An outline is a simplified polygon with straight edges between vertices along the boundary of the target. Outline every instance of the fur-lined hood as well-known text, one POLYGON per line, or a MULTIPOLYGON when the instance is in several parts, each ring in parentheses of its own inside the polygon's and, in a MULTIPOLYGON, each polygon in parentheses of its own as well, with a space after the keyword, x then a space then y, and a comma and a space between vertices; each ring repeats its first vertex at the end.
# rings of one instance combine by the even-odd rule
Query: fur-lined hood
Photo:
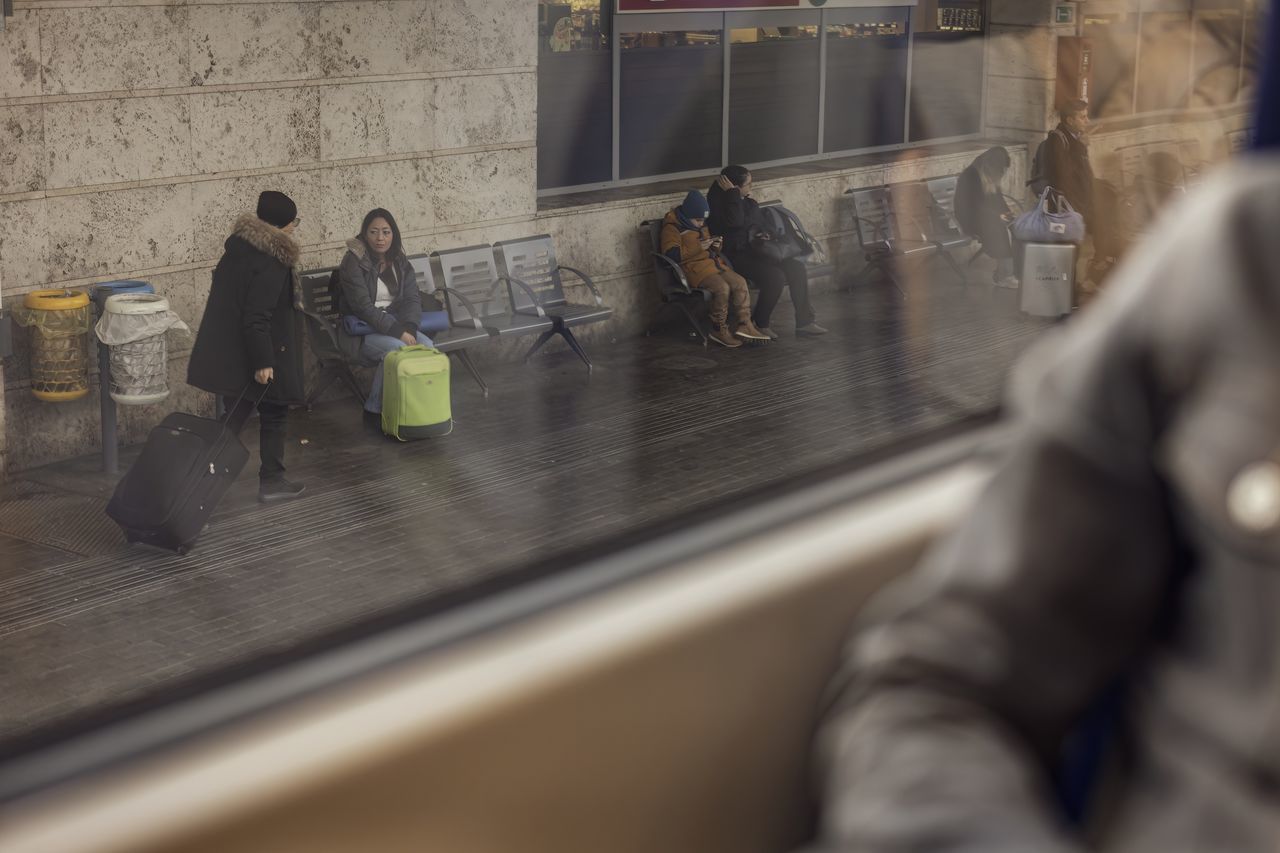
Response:
POLYGON ((255 248, 274 258, 289 268, 296 268, 300 259, 300 246, 294 238, 280 229, 258 218, 255 213, 247 212, 238 217, 233 225, 232 235, 240 238, 255 248))

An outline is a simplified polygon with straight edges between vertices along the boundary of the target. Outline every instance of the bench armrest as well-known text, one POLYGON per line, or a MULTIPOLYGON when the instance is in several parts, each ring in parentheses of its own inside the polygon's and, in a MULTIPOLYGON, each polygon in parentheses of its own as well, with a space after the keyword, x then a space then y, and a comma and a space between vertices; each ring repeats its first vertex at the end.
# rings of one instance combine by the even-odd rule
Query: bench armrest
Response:
MULTIPOLYGON (((471 316, 471 320, 475 330, 486 331, 480 320, 479 313, 473 303, 460 293, 445 286, 437 285, 436 292, 444 294, 449 299, 455 299, 461 303, 467 310, 471 316)), ((452 315, 450 318, 452 323, 452 315)))
POLYGON ((686 276, 681 266, 662 253, 656 252, 651 252, 651 255, 666 264, 671 270, 675 276, 677 281, 686 293, 693 293, 686 276))
POLYGON ((514 295, 510 293, 510 287, 514 285, 520 287, 529 297, 532 302, 538 317, 545 317, 546 315, 536 294, 529 285, 519 279, 507 275, 499 274, 496 281, 500 282, 504 282, 508 285, 512 310, 518 313, 528 313, 515 308, 514 295))
POLYGON ((557 271, 572 273, 577 276, 585 283, 592 293, 597 306, 603 306, 602 295, 598 288, 590 278, 586 274, 575 268, 563 265, 558 265, 557 271))

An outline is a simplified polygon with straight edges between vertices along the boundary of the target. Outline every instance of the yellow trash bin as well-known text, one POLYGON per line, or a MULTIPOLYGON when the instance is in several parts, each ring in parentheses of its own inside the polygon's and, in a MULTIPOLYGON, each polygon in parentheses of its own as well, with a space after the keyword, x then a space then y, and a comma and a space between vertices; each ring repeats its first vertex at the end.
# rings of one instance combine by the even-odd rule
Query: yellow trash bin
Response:
POLYGON ((29 292, 24 298, 24 310, 17 314, 18 321, 31 329, 31 388, 34 395, 41 400, 56 402, 69 401, 85 397, 89 391, 87 336, 90 322, 89 297, 85 291, 54 289, 29 292))

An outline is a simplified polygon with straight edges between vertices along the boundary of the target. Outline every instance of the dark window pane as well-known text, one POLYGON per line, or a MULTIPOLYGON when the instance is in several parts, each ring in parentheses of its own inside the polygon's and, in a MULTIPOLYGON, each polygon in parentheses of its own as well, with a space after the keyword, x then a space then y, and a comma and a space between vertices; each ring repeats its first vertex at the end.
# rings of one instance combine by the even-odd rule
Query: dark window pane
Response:
POLYGON ((827 80, 825 98, 824 151, 830 152, 896 144, 904 141, 908 38, 900 25, 880 29, 857 26, 828 26, 827 31, 827 80))
POLYGON ((1102 118, 1132 114, 1134 75, 1137 38, 1137 14, 1116 13, 1098 15, 1086 14, 1084 18, 1084 36, 1092 43, 1093 50, 1092 93, 1090 99, 1090 117, 1102 118))
POLYGON ((1162 12, 1144 14, 1141 25, 1141 41, 1137 90, 1137 111, 1142 112, 1180 108, 1187 106, 1190 78, 1191 21, 1189 13, 1171 13, 1162 12))
POLYGON ((543 189, 609 181, 612 176, 612 58, 607 35, 609 28, 607 13, 613 0, 600 0, 592 4, 539 3, 538 115, 537 134, 538 188, 543 189))
POLYGON ((958 136, 980 132, 981 126, 983 39, 980 34, 960 36, 946 33, 920 33, 915 36, 912 62, 910 142, 958 136))
POLYGON ((818 92, 820 55, 817 26, 734 29, 731 34, 730 81, 729 160, 738 163, 755 163, 817 153, 818 92))
POLYGON ((623 179, 718 167, 721 163, 721 136, 723 85, 723 56, 719 32, 627 33, 621 42, 620 169, 623 179))
POLYGON ((1195 17, 1193 36, 1194 73, 1191 106, 1217 106, 1234 102, 1238 95, 1242 26, 1242 17, 1238 9, 1199 13, 1195 17))

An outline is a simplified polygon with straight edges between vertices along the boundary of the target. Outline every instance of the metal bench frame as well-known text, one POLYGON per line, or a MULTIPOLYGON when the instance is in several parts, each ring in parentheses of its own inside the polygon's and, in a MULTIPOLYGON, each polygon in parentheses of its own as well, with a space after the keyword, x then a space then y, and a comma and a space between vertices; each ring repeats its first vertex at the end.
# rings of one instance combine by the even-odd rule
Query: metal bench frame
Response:
POLYGON ((704 348, 709 345, 709 334, 695 315, 695 309, 708 304, 711 299, 711 292, 702 288, 691 288, 682 267, 660 252, 663 219, 654 219, 641 222, 639 228, 645 234, 653 261, 655 282, 661 301, 660 309, 645 334, 650 337, 663 310, 671 306, 678 308, 701 341, 704 348))
MULTIPOLYGON (((320 268, 302 272, 300 276, 301 292, 301 310, 305 318, 309 343, 320 368, 313 388, 307 395, 305 404, 308 410, 326 389, 335 381, 341 381, 364 404, 367 397, 352 370, 352 362, 340 346, 337 325, 340 320, 338 286, 335 268, 320 268)), ((368 366, 361 362, 354 362, 359 366, 368 366)))
POLYGON ((553 336, 559 335, 591 372, 592 363, 570 327, 609 320, 614 310, 605 306, 600 291, 590 277, 578 269, 557 263, 552 237, 543 234, 528 237, 496 242, 494 246, 500 276, 508 282, 510 300, 515 312, 527 314, 541 308, 542 315, 551 318, 552 327, 541 334, 524 356, 525 363, 553 336), (572 273, 586 285, 594 297, 594 306, 569 302, 564 293, 562 272, 572 273))

